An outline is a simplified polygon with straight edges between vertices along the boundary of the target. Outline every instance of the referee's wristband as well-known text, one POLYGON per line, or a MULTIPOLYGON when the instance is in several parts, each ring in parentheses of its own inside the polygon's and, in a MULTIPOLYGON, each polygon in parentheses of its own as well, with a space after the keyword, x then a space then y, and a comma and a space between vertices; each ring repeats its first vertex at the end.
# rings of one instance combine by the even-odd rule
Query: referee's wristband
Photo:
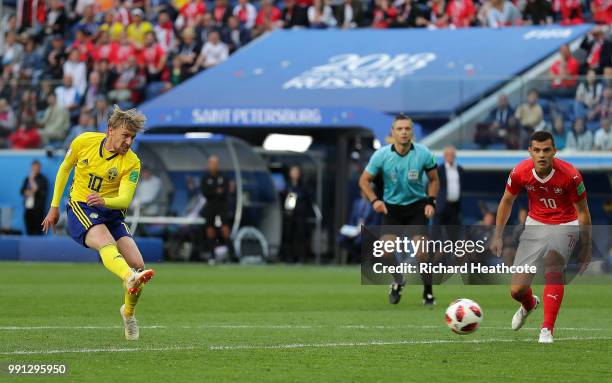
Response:
POLYGON ((436 206, 436 201, 435 197, 431 197, 431 196, 427 198, 426 206, 427 205, 431 205, 435 210, 436 206))
POLYGON ((378 201, 380 201, 380 199, 376 198, 375 199, 371 201, 371 205, 373 205, 378 201))

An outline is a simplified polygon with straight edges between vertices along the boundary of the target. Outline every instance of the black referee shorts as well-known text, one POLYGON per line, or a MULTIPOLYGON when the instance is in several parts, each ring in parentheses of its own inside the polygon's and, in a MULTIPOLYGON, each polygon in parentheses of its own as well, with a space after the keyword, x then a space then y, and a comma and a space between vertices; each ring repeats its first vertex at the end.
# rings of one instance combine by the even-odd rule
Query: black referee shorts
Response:
POLYGON ((396 205, 385 203, 388 213, 382 217, 382 225, 407 226, 411 226, 410 228, 406 227, 403 231, 407 231, 411 235, 424 235, 428 234, 428 227, 429 221, 424 212, 425 207, 427 203, 427 199, 423 199, 408 205, 396 205))

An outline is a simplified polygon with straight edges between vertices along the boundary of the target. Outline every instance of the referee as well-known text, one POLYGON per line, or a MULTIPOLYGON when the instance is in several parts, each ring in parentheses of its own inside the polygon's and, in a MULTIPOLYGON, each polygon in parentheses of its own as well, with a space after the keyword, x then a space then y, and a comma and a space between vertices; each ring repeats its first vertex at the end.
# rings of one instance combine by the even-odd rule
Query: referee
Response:
MULTIPOLYGON (((424 146, 413 142, 413 121, 408 117, 400 113, 393 121, 391 132, 394 143, 380 148, 374 153, 359 180, 359 185, 366 197, 372 204, 375 211, 384 214, 382 224, 387 225, 420 226, 420 232, 415 234, 426 235, 425 230, 430 218, 435 214, 435 199, 439 190, 439 181, 437 171, 437 162, 433 154, 424 146), (370 184, 379 173, 383 173, 384 193, 382 200, 375 194, 370 184), (425 172, 429 181, 427 191, 422 181, 425 172)), ((396 304, 400 301, 402 289, 405 283, 403 275, 394 275, 394 281, 390 287, 389 300, 390 304, 396 304)), ((421 274, 424 288, 423 293, 423 305, 433 305, 435 301, 432 287, 431 274, 421 274)), ((421 262, 425 261, 426 254, 416 254, 417 259, 421 262)))

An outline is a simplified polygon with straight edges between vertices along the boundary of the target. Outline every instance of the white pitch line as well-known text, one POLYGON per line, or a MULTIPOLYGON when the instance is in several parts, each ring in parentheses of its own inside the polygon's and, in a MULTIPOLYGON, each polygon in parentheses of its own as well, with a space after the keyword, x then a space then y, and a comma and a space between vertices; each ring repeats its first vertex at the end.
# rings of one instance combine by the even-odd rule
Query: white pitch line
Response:
MULTIPOLYGON (((460 341, 450 340, 416 340, 394 341, 347 342, 325 343, 303 343, 291 344, 269 345, 252 345, 254 344, 237 345, 210 346, 208 349, 212 351, 243 350, 272 349, 287 349, 310 348, 345 347, 380 346, 395 345, 418 345, 462 343, 472 344, 493 343, 522 342, 535 343, 536 339, 481 339, 460 341)), ((568 337, 566 338, 558 338, 554 341, 572 341, 595 340, 612 340, 612 337, 568 337)))
MULTIPOLYGON (((210 324, 203 325, 180 325, 176 326, 156 325, 148 325, 140 326, 141 329, 204 329, 208 328, 223 329, 311 329, 332 328, 355 329, 400 329, 404 328, 427 329, 445 328, 443 325, 398 325, 394 326, 386 325, 332 325, 328 326, 322 325, 268 325, 224 324, 220 325, 210 324)), ((122 329, 123 326, 116 325, 112 326, 0 326, 0 331, 19 331, 42 330, 109 330, 122 329)), ((597 328, 556 327, 557 330, 574 331, 608 331, 611 329, 597 328)), ((510 327, 492 326, 481 326, 482 329, 504 330, 508 330, 510 327)), ((533 327, 526 327, 523 329, 532 330, 539 330, 539 328, 533 327)))
MULTIPOLYGON (((26 350, 22 350, 7 352, 0 352, 0 355, 40 355, 74 353, 95 353, 128 352, 159 351, 163 352, 170 351, 187 351, 191 350, 214 351, 257 350, 291 349, 314 348, 364 347, 377 346, 402 345, 420 345, 443 344, 477 344, 518 342, 535 343, 536 339, 500 339, 493 338, 489 339, 480 339, 459 341, 453 340, 415 340, 393 341, 379 341, 375 340, 367 342, 339 342, 317 343, 302 343, 267 345, 246 344, 230 345, 214 345, 201 347, 191 346, 180 346, 149 348, 96 348, 76 349, 26 350)), ((612 340, 612 337, 568 337, 555 339, 556 342, 571 341, 602 340, 612 340)))
MULTIPOLYGON (((102 330, 119 329, 123 329, 125 326, 120 326, 115 326, 0 326, 0 331, 20 331, 24 330, 26 331, 33 330, 102 330)), ((167 328, 166 326, 160 325, 152 325, 150 326, 140 326, 140 328, 153 329, 167 328)))

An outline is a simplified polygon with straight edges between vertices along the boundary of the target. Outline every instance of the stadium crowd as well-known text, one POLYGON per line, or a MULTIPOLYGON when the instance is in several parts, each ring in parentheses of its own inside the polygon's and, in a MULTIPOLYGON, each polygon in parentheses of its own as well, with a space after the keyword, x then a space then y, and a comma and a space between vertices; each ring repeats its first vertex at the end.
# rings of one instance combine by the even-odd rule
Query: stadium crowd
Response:
MULTIPOLYGON (((201 0, 71 0, 19 0, 15 12, 5 12, 0 25, 0 148, 26 149, 45 146, 60 147, 81 132, 104 129, 110 106, 115 103, 125 108, 133 106, 175 86, 196 73, 216 65, 258 36, 279 28, 407 28, 416 27, 439 28, 459 28, 473 26, 501 27, 514 25, 558 23, 567 25, 593 21, 602 24, 612 24, 612 3, 608 0, 591 0, 584 4, 579 0, 481 0, 379 0, 371 1, 349 0, 262 0, 253 5, 247 0, 217 0, 213 2, 201 0)), ((595 41, 593 50, 609 50, 609 46, 595 41)))
POLYGON ((476 125, 474 141, 480 148, 490 148, 525 149, 528 145, 528 137, 536 131, 546 130, 553 134, 558 150, 572 150, 576 151, 595 150, 612 151, 612 40, 606 38, 604 29, 597 27, 584 40, 577 51, 573 54, 567 44, 560 47, 558 59, 549 68, 546 82, 536 81, 534 88, 529 90, 525 102, 513 108, 505 94, 499 94, 496 107, 490 111, 486 119, 476 125))

